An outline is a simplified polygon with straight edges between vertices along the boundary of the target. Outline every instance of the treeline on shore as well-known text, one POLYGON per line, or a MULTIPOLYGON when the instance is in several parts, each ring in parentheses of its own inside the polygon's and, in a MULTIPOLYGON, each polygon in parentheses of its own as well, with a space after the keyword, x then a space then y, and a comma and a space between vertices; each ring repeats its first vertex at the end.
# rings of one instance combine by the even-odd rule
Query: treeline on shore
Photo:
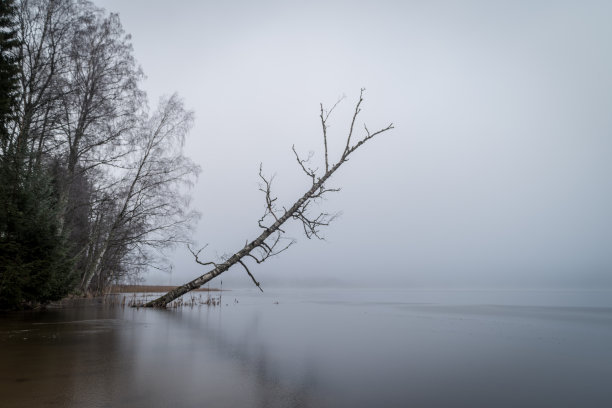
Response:
POLYGON ((87 0, 1 0, 0 5, 0 309, 19 308, 48 303, 70 294, 98 294, 106 292, 112 285, 133 280, 147 268, 168 268, 162 251, 176 244, 188 241, 189 230, 199 214, 189 209, 187 189, 195 180, 200 169, 181 152, 184 140, 194 118, 176 95, 161 99, 156 109, 149 109, 146 95, 140 87, 144 75, 134 58, 129 36, 123 30, 118 15, 106 12, 87 0))

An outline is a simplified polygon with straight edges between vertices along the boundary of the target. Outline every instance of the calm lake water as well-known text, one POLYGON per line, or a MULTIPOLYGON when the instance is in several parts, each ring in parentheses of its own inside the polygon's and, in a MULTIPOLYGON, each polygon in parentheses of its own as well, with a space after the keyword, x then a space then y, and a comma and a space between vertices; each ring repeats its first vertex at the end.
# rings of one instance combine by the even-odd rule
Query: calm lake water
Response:
POLYGON ((222 307, 198 307, 175 310, 136 309, 97 304, 36 312, 0 314, 0 407, 422 407, 612 407, 612 293, 603 291, 523 291, 298 290, 274 289, 262 294, 252 289, 223 292, 222 307))

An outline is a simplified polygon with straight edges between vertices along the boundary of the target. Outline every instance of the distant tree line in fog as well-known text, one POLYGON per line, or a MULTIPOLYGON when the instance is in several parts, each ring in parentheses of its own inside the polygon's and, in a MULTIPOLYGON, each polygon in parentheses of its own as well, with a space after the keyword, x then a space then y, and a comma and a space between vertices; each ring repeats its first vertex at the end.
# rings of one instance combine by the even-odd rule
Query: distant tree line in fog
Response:
POLYGON ((71 293, 100 295, 114 282, 134 280, 146 268, 167 268, 163 250, 189 240, 189 230, 198 214, 189 210, 187 189, 195 180, 200 168, 182 154, 183 141, 194 119, 176 95, 161 100, 155 110, 149 110, 145 93, 140 88, 143 73, 134 59, 129 35, 125 33, 116 14, 108 14, 90 2, 81 0, 1 0, 0 5, 0 308, 32 306, 59 299, 71 293))

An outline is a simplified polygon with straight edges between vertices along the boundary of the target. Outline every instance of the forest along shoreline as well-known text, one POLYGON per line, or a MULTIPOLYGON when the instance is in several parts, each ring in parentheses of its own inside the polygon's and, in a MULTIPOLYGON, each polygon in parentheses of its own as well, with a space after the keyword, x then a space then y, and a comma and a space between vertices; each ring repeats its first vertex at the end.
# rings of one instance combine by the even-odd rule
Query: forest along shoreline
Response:
POLYGON ((34 309, 71 296, 103 296, 117 283, 136 282, 150 268, 169 272, 172 268, 164 251, 191 241, 191 229, 201 215, 190 207, 189 187, 194 186, 201 168, 183 153, 184 143, 195 117, 176 94, 161 98, 155 109, 142 88, 144 74, 134 56, 132 44, 116 13, 110 13, 88 1, 68 0, 46 0, 36 1, 2 0, 0 4, 0 186, 0 310, 34 309))

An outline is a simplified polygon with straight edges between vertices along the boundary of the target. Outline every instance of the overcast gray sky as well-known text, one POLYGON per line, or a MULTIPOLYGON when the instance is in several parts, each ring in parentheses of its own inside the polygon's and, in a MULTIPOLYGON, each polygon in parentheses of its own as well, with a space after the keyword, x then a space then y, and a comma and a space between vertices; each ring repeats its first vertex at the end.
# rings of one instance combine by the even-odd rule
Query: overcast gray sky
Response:
MULTIPOLYGON (((319 101, 330 107, 342 94, 347 97, 331 121, 331 137, 341 144, 350 123, 350 112, 362 86, 367 89, 362 118, 371 130, 395 122, 396 128, 358 151, 331 183, 344 189, 324 204, 326 210, 344 213, 326 232, 327 242, 308 241, 295 227, 287 231, 300 242, 280 257, 251 269, 263 284, 298 283, 303 284, 481 288, 486 287, 612 287, 612 2, 602 1, 208 1, 96 0, 96 4, 119 13, 126 31, 132 34, 135 55, 148 77, 143 85, 154 105, 159 96, 177 91, 196 114, 197 121, 187 144, 188 153, 204 170, 193 192, 195 206, 204 214, 194 237, 201 244, 209 243, 210 255, 233 252, 260 232, 256 222, 265 205, 257 184, 260 161, 268 173, 276 173, 277 193, 282 204, 291 204, 309 184, 292 157, 291 147, 320 152, 319 101)), ((150 274, 148 282, 178 284, 204 273, 181 248, 173 255, 175 266, 173 276, 150 274)), ((222 277, 234 285, 250 283, 238 267, 222 277)))

